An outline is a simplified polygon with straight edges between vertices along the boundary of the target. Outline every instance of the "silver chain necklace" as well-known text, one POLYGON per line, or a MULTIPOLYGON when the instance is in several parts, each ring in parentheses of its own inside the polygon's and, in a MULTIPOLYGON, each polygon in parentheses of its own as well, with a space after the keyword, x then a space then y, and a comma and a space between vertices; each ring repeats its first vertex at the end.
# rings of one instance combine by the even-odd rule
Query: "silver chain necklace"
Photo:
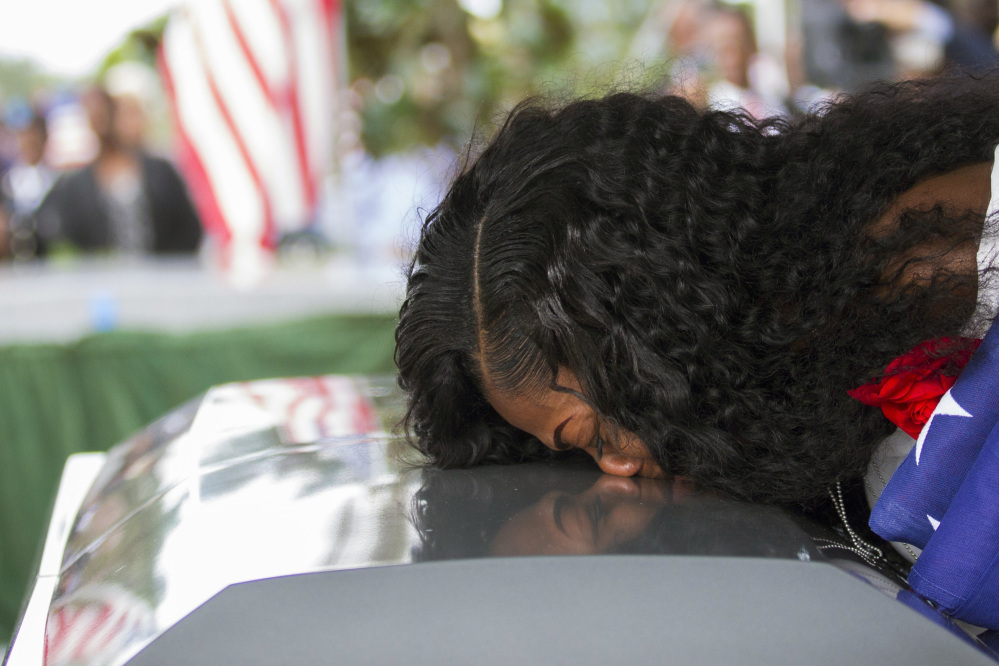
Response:
POLYGON ((877 561, 883 559, 883 552, 877 547, 867 542, 856 533, 848 521, 842 492, 841 483, 837 480, 834 492, 831 488, 829 493, 835 508, 852 543, 853 548, 840 546, 855 553, 870 565, 874 566, 877 561))

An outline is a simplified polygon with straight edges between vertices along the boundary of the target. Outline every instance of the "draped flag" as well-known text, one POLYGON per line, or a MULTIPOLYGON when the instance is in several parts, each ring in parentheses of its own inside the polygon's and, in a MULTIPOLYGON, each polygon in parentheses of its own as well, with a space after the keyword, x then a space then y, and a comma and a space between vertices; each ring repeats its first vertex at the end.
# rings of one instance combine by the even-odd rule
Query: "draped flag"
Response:
POLYGON ((993 324, 977 351, 952 388, 943 396, 918 438, 915 446, 889 481, 871 514, 871 529, 888 540, 905 542, 924 549, 908 577, 913 590, 938 604, 941 609, 959 619, 990 628, 999 628, 999 441, 999 324, 993 324))
POLYGON ((159 60, 177 129, 179 165, 201 215, 207 234, 219 249, 223 267, 235 281, 251 283, 263 275, 280 234, 306 227, 313 221, 321 180, 327 173, 331 158, 341 14, 339 0, 191 0, 173 12, 164 33, 159 60))
POLYGON ((910 573, 909 582, 915 592, 935 602, 946 613, 976 625, 999 629, 999 514, 999 504, 996 500, 999 487, 999 427, 993 429, 939 524, 910 573))
POLYGON ((873 530, 886 539, 905 542, 924 549, 978 455, 985 440, 999 421, 999 392, 994 388, 999 375, 999 327, 994 324, 954 385, 942 398, 920 433, 915 446, 889 481, 872 512, 870 523, 873 530))

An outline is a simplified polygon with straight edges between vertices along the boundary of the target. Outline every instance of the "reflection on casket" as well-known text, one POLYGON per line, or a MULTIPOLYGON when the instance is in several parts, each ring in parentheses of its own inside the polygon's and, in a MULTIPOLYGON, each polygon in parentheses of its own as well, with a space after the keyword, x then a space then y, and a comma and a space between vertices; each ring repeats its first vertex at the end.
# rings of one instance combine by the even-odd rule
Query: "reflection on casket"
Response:
POLYGON ((167 416, 109 453, 89 492, 74 508, 58 564, 38 577, 40 628, 27 613, 9 654, 10 663, 31 663, 32 631, 43 638, 46 664, 279 663, 534 663, 661 662, 666 653, 685 663, 737 663, 874 661, 991 663, 987 655, 891 599, 902 589, 895 577, 856 558, 838 535, 772 508, 749 505, 704 493, 684 482, 609 477, 582 461, 443 471, 419 468, 403 440, 387 433, 400 416, 401 402, 388 380, 330 377, 227 385, 167 416))

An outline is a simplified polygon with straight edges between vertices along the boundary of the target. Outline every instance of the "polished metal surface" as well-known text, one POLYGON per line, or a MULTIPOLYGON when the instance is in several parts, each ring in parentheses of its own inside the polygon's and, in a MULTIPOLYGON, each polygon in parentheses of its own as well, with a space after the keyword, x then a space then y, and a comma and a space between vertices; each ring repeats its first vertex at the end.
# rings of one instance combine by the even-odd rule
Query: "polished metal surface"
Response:
POLYGON ((45 650, 45 630, 50 604, 60 577, 65 546, 82 502, 105 463, 107 456, 102 453, 83 453, 71 456, 65 466, 58 490, 35 581, 24 609, 12 643, 4 664, 11 666, 34 666, 43 662, 45 650))
POLYGON ((392 396, 392 380, 322 377, 230 384, 210 390, 202 399, 183 406, 109 452, 107 462, 81 506, 67 541, 58 584, 47 619, 46 664, 119 664, 221 589, 234 582, 326 569, 407 562, 413 530, 399 501, 413 481, 401 473, 404 463, 401 443, 384 432, 398 418, 399 400, 392 396))
MULTIPOLYGON (((323 377, 233 384, 219 387, 162 419, 113 450, 80 508, 66 542, 45 626, 46 665, 121 665, 229 585, 288 575, 473 558, 597 554, 719 556, 791 562, 836 562, 829 536, 778 510, 736 502, 699 491, 689 483, 604 476, 588 461, 531 464, 440 472, 419 467, 404 440, 389 433, 402 414, 402 402, 390 379, 323 377)), ((895 581, 869 569, 869 580, 891 597, 901 589, 895 581)), ((863 577, 865 566, 852 561, 845 568, 863 577)))

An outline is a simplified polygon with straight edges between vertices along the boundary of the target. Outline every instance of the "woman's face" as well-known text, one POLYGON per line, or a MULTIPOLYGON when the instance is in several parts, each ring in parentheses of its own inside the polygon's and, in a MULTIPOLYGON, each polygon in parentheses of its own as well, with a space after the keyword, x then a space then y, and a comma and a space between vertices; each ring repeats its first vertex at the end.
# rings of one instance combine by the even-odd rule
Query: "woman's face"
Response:
POLYGON ((490 554, 500 556, 520 555, 585 554, 609 552, 615 547, 640 535, 664 507, 681 503, 694 492, 694 486, 690 481, 676 480, 671 483, 636 478, 628 479, 602 475, 586 492, 574 496, 557 489, 545 495, 538 504, 521 511, 500 528, 490 546, 490 554))
POLYGON ((147 122, 144 108, 141 100, 132 95, 122 95, 115 98, 114 131, 117 138, 121 145, 130 149, 136 149, 141 148, 144 142, 147 122))
POLYGON ((114 110, 112 101, 103 93, 97 90, 89 90, 82 96, 81 103, 86 112, 91 129, 96 137, 100 140, 110 139, 112 132, 114 110))
MULTIPOLYGON (((549 389, 528 393, 500 390, 486 377, 485 398, 502 418, 515 427, 533 436, 550 448, 559 451, 578 448, 590 453, 604 473, 625 477, 636 476, 661 478, 665 475, 646 447, 636 435, 625 430, 612 428, 600 418, 592 407, 575 395, 549 389), (602 441, 602 446, 598 447, 598 436, 602 441)), ((556 384, 579 393, 581 388, 573 373, 561 368, 556 384)))

